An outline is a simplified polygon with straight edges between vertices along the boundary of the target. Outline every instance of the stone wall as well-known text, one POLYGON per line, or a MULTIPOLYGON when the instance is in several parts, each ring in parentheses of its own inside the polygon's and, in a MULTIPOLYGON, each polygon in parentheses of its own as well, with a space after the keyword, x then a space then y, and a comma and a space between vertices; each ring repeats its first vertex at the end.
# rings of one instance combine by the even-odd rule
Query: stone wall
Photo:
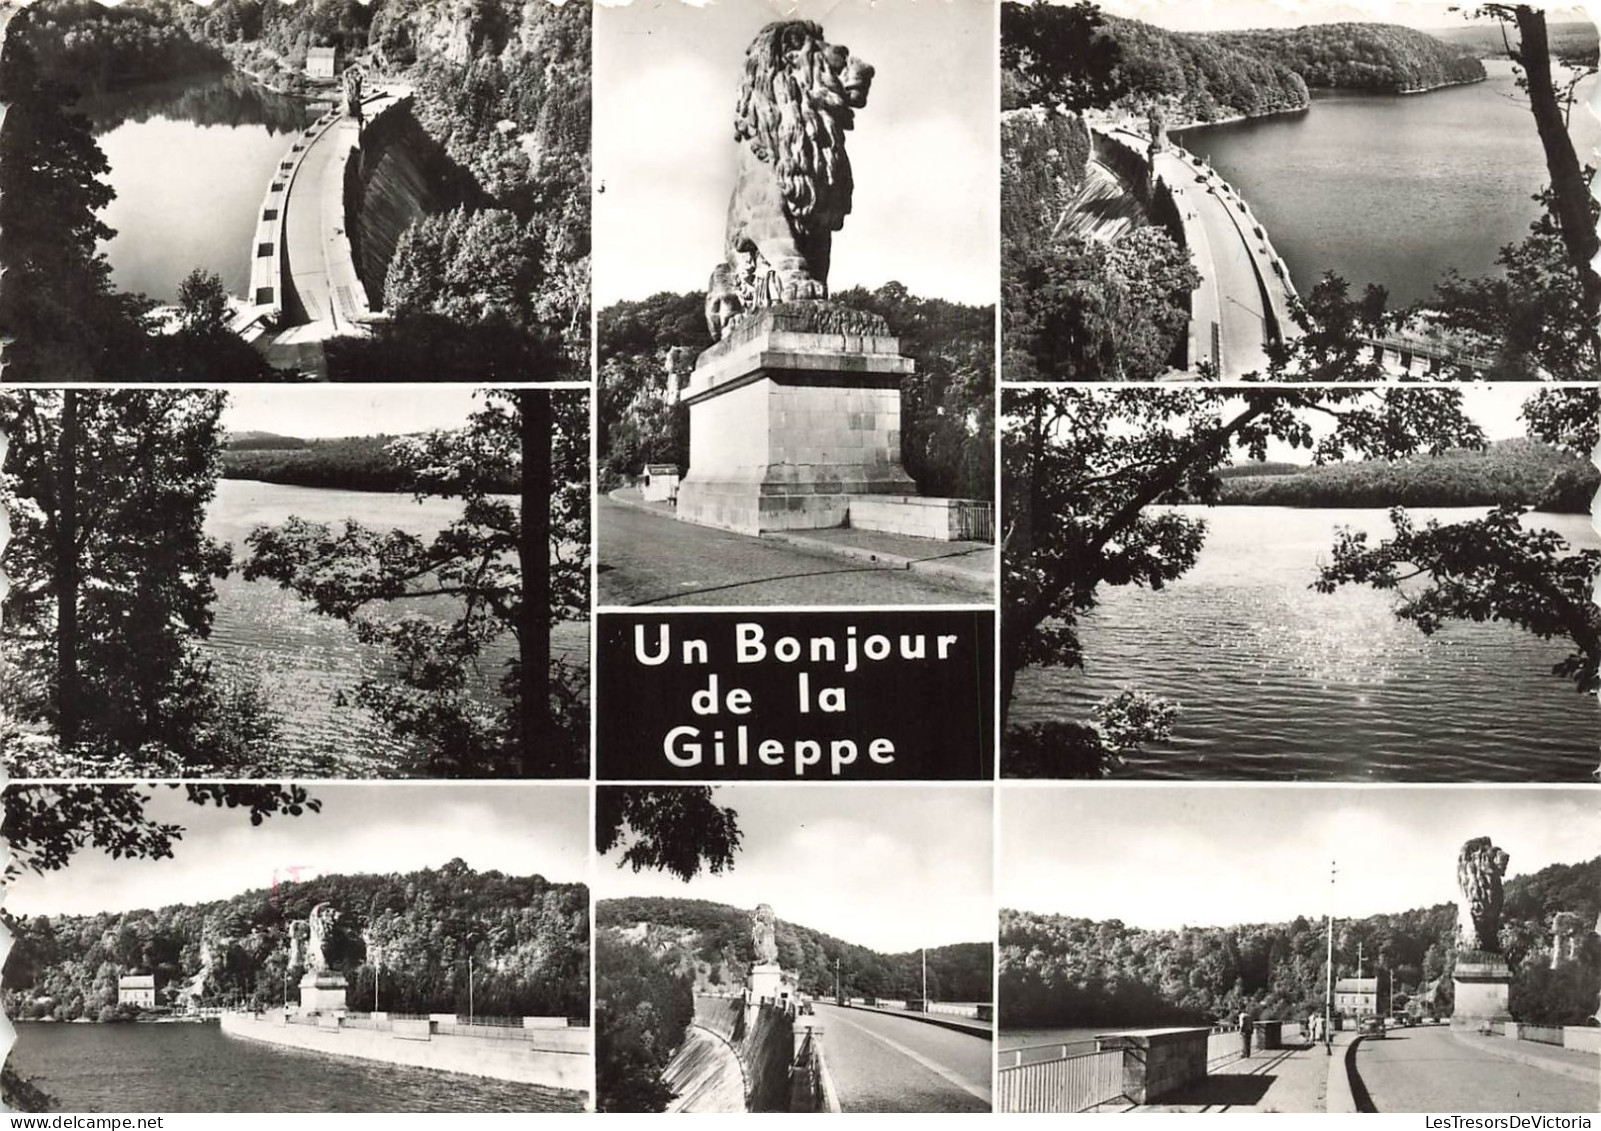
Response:
POLYGON ((1202 1079, 1207 1075, 1209 1029, 1197 1027, 1133 1031, 1096 1037, 1102 1049, 1120 1045, 1124 1050, 1124 1094, 1135 1104, 1152 1103, 1194 1081, 1202 1079))

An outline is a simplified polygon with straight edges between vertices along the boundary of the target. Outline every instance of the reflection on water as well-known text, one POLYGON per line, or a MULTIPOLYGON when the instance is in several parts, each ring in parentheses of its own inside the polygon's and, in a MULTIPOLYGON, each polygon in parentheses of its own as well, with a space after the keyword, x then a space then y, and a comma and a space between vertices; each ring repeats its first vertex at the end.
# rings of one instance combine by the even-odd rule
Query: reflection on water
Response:
POLYGON ((58 1110, 70 1112, 323 1112, 582 1111, 582 1097, 542 1087, 326 1056, 230 1038, 213 1024, 30 1024, 19 1025, 11 1063, 58 1101, 58 1110))
MULTIPOLYGON (((1595 702, 1549 671, 1568 652, 1562 642, 1543 641, 1505 624, 1451 623, 1431 638, 1392 615, 1396 595, 1355 585, 1325 596, 1310 589, 1318 562, 1328 560, 1336 526, 1346 525, 1382 536, 1390 530, 1385 510, 1221 507, 1193 509, 1208 518, 1208 538, 1195 569, 1161 593, 1126 587, 1101 587, 1101 606, 1082 624, 1085 670, 1033 669, 1021 674, 1010 722, 1085 718, 1096 701, 1126 686, 1171 697, 1183 704, 1172 742, 1132 757, 1120 777, 1476 781, 1589 781, 1601 735, 1595 702)), ((1601 546, 1586 516, 1536 514, 1525 522, 1557 531, 1577 547, 1601 546)), ((1415 509, 1415 517, 1457 521, 1481 515, 1483 509, 1415 509)))
MULTIPOLYGON (((1174 138, 1208 159, 1243 194, 1266 227, 1301 293, 1307 293, 1325 271, 1333 270, 1360 289, 1367 281, 1386 285, 1396 305, 1424 300, 1447 270, 1454 268, 1469 277, 1493 273, 1499 247, 1521 241, 1541 209, 1530 197, 1549 181, 1531 112, 1506 60, 1485 60, 1489 81, 1412 96, 1318 92, 1309 112, 1179 132, 1174 138)), ((1571 130, 1581 161, 1601 140, 1601 123, 1580 107, 1572 116, 1571 130)), ((1595 79, 1580 84, 1581 99, 1595 94, 1595 79)))
POLYGON ((104 246, 117 288, 172 302, 182 279, 197 266, 220 275, 229 292, 242 295, 246 288, 258 208, 273 170, 287 151, 292 133, 307 126, 314 116, 306 104, 259 88, 242 76, 232 73, 136 87, 83 100, 78 108, 92 119, 111 167, 108 180, 117 194, 103 218, 118 234, 104 246))
MULTIPOLYGON (((259 681, 294 754, 332 759, 350 776, 393 775, 396 746, 380 721, 352 703, 353 692, 364 677, 394 674, 385 647, 362 644, 345 623, 315 613, 307 603, 270 581, 246 581, 238 571, 217 584, 214 627, 205 650, 221 672, 259 681)), ((236 568, 249 558, 244 538, 259 524, 278 524, 293 514, 311 521, 339 524, 348 518, 379 529, 399 528, 429 539, 461 515, 460 501, 430 498, 418 503, 408 495, 303 488, 240 480, 222 480, 206 518, 205 533, 233 545, 236 568)), ((500 703, 499 680, 506 662, 515 655, 515 639, 508 633, 485 650, 480 660, 479 696, 486 705, 500 703)), ((588 669, 588 625, 564 623, 554 628, 553 654, 571 665, 588 669)), ((455 597, 431 597, 397 603, 393 611, 453 620, 462 607, 455 597)))

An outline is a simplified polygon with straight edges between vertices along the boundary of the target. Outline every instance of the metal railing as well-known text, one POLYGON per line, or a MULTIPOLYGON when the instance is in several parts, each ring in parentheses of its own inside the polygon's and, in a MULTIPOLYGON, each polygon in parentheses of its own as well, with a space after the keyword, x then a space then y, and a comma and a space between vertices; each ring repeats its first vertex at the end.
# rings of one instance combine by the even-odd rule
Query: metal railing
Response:
POLYGON ((1005 1050, 1001 1055, 1014 1057, 1013 1064, 1000 1066, 997 1075, 998 1110, 1005 1112, 1034 1112, 1077 1113, 1124 1096, 1124 1062, 1129 1050, 1117 1046, 1081 1051, 1086 1043, 1081 1043, 1005 1050), (1032 1055, 1053 1050, 1059 1054, 1046 1057, 1032 1055))

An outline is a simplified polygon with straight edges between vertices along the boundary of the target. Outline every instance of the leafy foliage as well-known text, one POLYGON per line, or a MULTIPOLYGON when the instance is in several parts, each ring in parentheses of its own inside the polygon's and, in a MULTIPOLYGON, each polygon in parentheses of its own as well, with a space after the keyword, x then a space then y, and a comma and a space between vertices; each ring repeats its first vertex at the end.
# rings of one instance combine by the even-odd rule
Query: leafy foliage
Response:
POLYGON ((0 498, 12 526, 0 656, 6 723, 0 735, 15 770, 41 776, 170 769, 185 775, 223 768, 232 776, 261 774, 266 765, 278 765, 276 725, 249 683, 225 684, 215 678, 197 648, 212 626, 213 579, 228 575, 232 551, 204 533, 203 522, 219 470, 221 391, 83 389, 0 392, 0 424, 11 439, 0 498), (71 702, 74 736, 62 750, 53 739, 61 720, 62 600, 71 601, 76 625, 68 642, 79 687, 71 702), (77 424, 69 437, 63 428, 67 398, 73 398, 77 424))
POLYGON ((407 1013, 468 1012, 468 953, 472 953, 473 1008, 478 1015, 555 1015, 586 1023, 589 1016, 589 920, 587 887, 473 870, 457 858, 436 869, 389 875, 333 875, 246 891, 229 899, 120 913, 10 919, 16 942, 7 964, 5 1003, 11 1016, 94 1017, 115 1001, 117 972, 150 972, 171 995, 203 974, 201 1004, 234 1001, 257 1008, 275 1008, 303 969, 288 965, 290 923, 305 919, 316 904, 329 901, 339 912, 331 946, 335 967, 348 978, 351 1006, 372 1002, 375 976, 381 1008, 407 1013), (213 959, 207 969, 201 948, 213 959))
POLYGON ((1482 81, 1486 76, 1482 64, 1472 55, 1429 34, 1400 25, 1371 23, 1330 23, 1298 27, 1212 33, 1204 38, 1245 54, 1271 61, 1298 73, 1308 87, 1370 90, 1384 92, 1417 91, 1455 83, 1482 81))
MULTIPOLYGON (((1246 1012, 1259 1018, 1301 1018, 1321 1007, 1324 992, 1326 929, 1322 916, 1297 917, 1294 922, 1159 930, 1132 928, 1117 920, 1099 921, 1005 909, 1001 910, 998 1023, 1008 1028, 1115 1024, 1199 1023, 1246 1012)), ((1513 998, 1518 1018, 1540 1024, 1583 1001, 1592 1010, 1599 967, 1583 961, 1554 979, 1549 974, 1550 922, 1556 911, 1576 912, 1587 924, 1601 907, 1601 857, 1579 865, 1557 865, 1506 881, 1502 947, 1515 971, 1513 998)), ((1424 994, 1430 985, 1441 981, 1447 989, 1456 958, 1454 904, 1335 922, 1335 976, 1354 976, 1360 949, 1367 973, 1384 970, 1383 1000, 1424 994)))
POLYGON ((185 27, 135 3, 108 6, 91 0, 37 0, 29 6, 29 16, 19 31, 26 36, 46 74, 75 86, 81 93, 114 89, 178 75, 222 69, 227 63, 215 48, 195 39, 185 27))
MULTIPOLYGON (((656 940, 678 970, 693 972, 700 987, 708 986, 714 969, 725 983, 740 983, 755 960, 750 911, 702 900, 640 897, 598 901, 595 921, 600 932, 646 929, 645 936, 656 940)), ((843 941, 813 929, 779 919, 775 932, 780 967, 796 973, 799 992, 818 997, 834 995, 837 958, 840 993, 846 996, 870 996, 894 999, 918 998, 922 991, 922 951, 886 954, 843 941)), ((927 952, 929 996, 935 1001, 982 1002, 990 999, 992 950, 988 941, 928 948, 927 952)))
MULTIPOLYGON (((308 487, 387 492, 407 490, 414 482, 413 474, 397 454, 394 447, 400 437, 381 435, 304 441, 293 437, 262 437, 242 441, 230 438, 222 457, 223 477, 308 487)), ((489 476, 489 490, 513 494, 520 488, 520 479, 508 473, 497 479, 489 476)))
POLYGON ((635 873, 644 868, 663 870, 687 882, 699 874, 703 866, 714 875, 733 867, 742 836, 734 810, 715 805, 711 787, 598 787, 596 791, 596 851, 602 856, 626 842, 619 865, 629 865, 635 873))
POLYGON ((412 748, 418 766, 434 776, 577 776, 585 764, 588 722, 570 673, 555 665, 544 703, 527 702, 521 658, 509 661, 501 683, 508 705, 502 710, 481 706, 476 696, 477 660, 489 643, 508 633, 517 641, 519 657, 556 623, 587 616, 589 531, 587 405, 583 396, 546 390, 494 391, 464 429, 402 438, 390 447, 418 496, 462 499, 463 515, 429 542, 401 530, 379 531, 348 521, 341 530, 293 517, 277 527, 258 527, 247 539, 252 554, 243 571, 247 579, 268 578, 295 592, 321 613, 350 623, 361 641, 389 649, 397 674, 363 680, 355 697, 412 748), (522 523, 535 521, 535 512, 497 493, 508 480, 534 475, 540 463, 547 466, 551 491, 537 502, 549 508, 549 541, 538 548, 525 545, 522 523), (444 595, 460 600, 461 615, 448 626, 421 615, 387 616, 394 602, 444 595), (552 427, 547 448, 528 430, 535 411, 550 413, 552 427), (527 581, 542 564, 548 568, 548 586, 532 591, 527 581))
POLYGON ((663 1112, 676 1093, 663 1080, 664 1070, 683 1041, 694 1012, 691 976, 677 973, 670 959, 609 930, 596 934, 596 1075, 598 1111, 663 1112))

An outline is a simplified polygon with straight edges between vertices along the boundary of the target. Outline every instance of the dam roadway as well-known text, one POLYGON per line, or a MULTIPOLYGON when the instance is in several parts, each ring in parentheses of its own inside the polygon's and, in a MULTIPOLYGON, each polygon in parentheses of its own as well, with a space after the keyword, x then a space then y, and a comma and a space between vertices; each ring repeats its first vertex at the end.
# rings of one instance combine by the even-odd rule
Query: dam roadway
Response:
POLYGON ((1601 1077, 1601 1061, 1594 1055, 1561 1048, 1529 1048, 1529 1043, 1454 1033, 1445 1027, 1410 1027, 1392 1031, 1383 1039, 1365 1038, 1356 1049, 1355 1069, 1377 1112, 1594 1113, 1601 1077), (1528 1060, 1515 1060, 1492 1050, 1512 1047, 1527 1049, 1528 1060), (1553 1070, 1571 1064, 1571 1074, 1553 1070))
POLYGON ((826 1063, 843 1111, 906 1112, 990 1112, 992 1105, 992 1041, 911 1018, 817 1002, 814 1008, 824 1031, 823 1042, 826 1063))

